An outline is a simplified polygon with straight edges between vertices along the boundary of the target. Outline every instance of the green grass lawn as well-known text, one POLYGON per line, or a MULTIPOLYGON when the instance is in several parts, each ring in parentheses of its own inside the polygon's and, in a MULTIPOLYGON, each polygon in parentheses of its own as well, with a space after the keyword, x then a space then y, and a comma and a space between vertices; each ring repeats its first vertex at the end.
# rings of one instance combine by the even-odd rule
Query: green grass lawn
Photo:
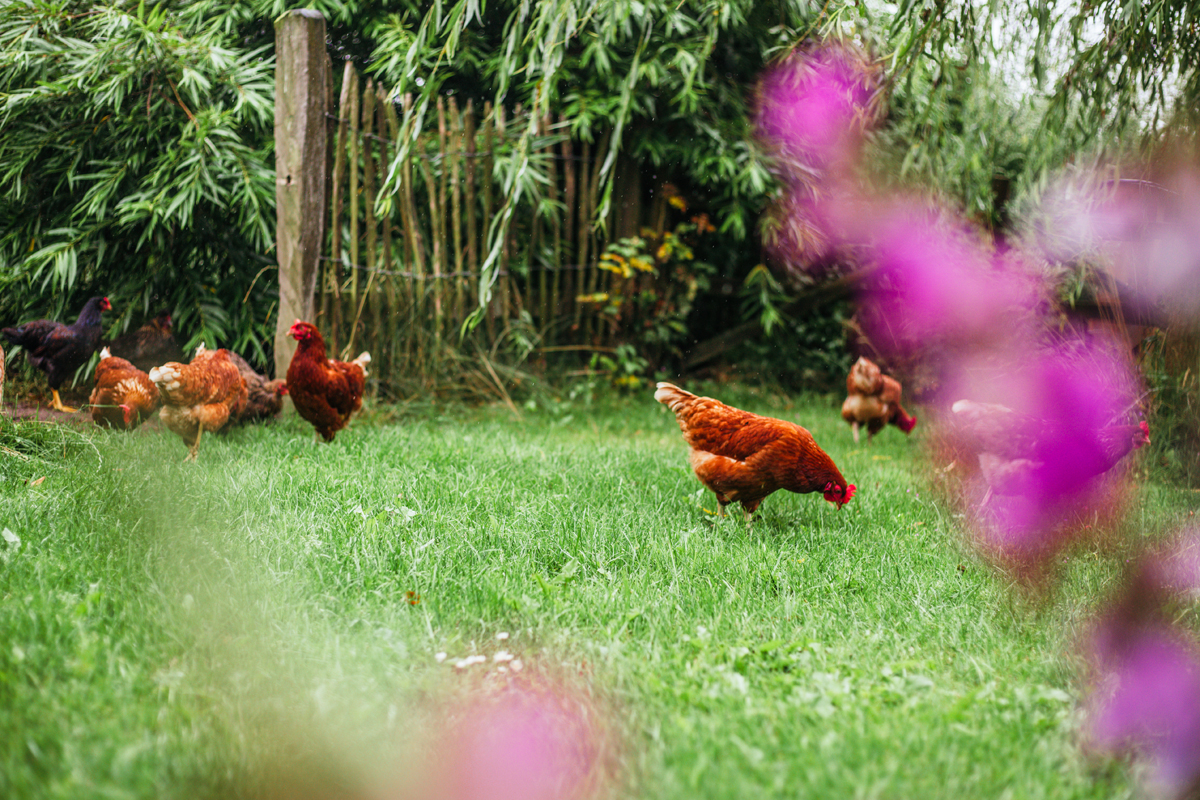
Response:
MULTIPOLYGON (((815 495, 774 494, 749 532, 738 517, 714 523, 715 502, 691 474, 675 419, 646 393, 525 411, 374 409, 326 446, 298 419, 203 439, 197 464, 185 464, 183 443, 164 429, 117 433, 21 427, 0 457, 0 642, 0 797, 378 797, 407 782, 437 750, 454 699, 500 680, 494 655, 504 650, 590 710, 613 794, 646 798, 1115 798, 1135 793, 1127 769, 1086 754, 1080 738, 1079 681, 1071 642, 1115 575, 1111 554, 1078 553, 1054 596, 1037 603, 1014 592, 963 547, 953 514, 926 491, 921 426, 910 439, 889 428, 870 447, 854 445, 832 397, 790 403, 765 393, 725 395, 743 407, 803 423, 829 452, 859 493, 841 512, 815 495), (488 661, 458 670, 454 661, 477 653, 488 661)), ((1148 483, 1124 527, 1138 536, 1158 536, 1186 517, 1190 493, 1148 483)))

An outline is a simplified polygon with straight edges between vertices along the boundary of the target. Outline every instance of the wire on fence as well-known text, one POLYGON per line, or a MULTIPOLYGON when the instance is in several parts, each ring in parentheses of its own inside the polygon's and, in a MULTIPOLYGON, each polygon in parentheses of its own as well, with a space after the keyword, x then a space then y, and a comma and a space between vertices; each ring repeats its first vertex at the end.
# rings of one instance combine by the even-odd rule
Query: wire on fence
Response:
MULTIPOLYGON (((495 155, 497 151, 491 150, 469 152, 464 150, 458 150, 434 154, 416 153, 416 157, 431 161, 443 160, 450 155, 462 158, 480 159, 495 155)), ((574 155, 566 156, 555 153, 549 157, 557 161, 585 162, 592 163, 598 160, 592 157, 586 158, 574 155)), ((390 145, 396 143, 393 139, 359 131, 358 135, 360 139, 369 139, 390 145)), ((324 116, 328 119, 339 122, 348 122, 350 121, 327 112, 324 116)))
MULTIPOLYGON (((434 275, 428 274, 417 274, 409 271, 391 270, 352 263, 339 259, 327 256, 319 256, 319 260, 337 263, 352 269, 386 275, 417 279, 439 280, 451 278, 475 278, 480 276, 481 272, 461 271, 434 275)), ((576 264, 554 266, 531 265, 528 269, 529 272, 545 271, 549 272, 562 271, 580 271, 588 269, 588 265, 576 264)), ((501 275, 520 274, 507 270, 500 270, 496 274, 501 275)))

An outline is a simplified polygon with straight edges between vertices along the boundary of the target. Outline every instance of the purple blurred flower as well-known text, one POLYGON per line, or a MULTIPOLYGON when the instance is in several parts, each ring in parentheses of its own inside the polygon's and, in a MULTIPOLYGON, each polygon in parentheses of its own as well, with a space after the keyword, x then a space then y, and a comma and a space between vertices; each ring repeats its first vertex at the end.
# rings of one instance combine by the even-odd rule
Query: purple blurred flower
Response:
POLYGON ((1179 597, 1195 599, 1200 593, 1200 529, 1192 528, 1156 553, 1147 561, 1146 570, 1150 581, 1163 591, 1179 597))
POLYGON ((764 244, 773 264, 782 269, 794 284, 804 283, 807 278, 824 276, 844 259, 839 234, 829 218, 830 206, 842 191, 846 173, 859 154, 863 131, 874 119, 878 107, 872 101, 878 87, 878 70, 863 52, 849 45, 827 43, 803 47, 765 70, 758 80, 755 122, 758 134, 775 155, 775 172, 785 189, 766 214, 764 244))
POLYGON ((1073 183, 1064 181, 1046 194, 1038 211, 1027 222, 1050 259, 1068 263, 1083 256, 1103 263, 1114 278, 1122 282, 1122 291, 1142 303, 1160 303, 1195 318, 1200 312, 1200 175, 1192 165, 1170 170, 1170 177, 1163 182, 1131 178, 1098 179, 1073 183))
POLYGON ((606 731, 595 709, 579 692, 571 691, 566 685, 526 671, 521 676, 491 677, 488 684, 473 692, 451 713, 452 721, 439 795, 464 800, 563 800, 595 796, 605 765, 606 731))
POLYGON ((869 336, 876 345, 908 357, 934 347, 955 349, 984 347, 1024 332, 1022 326, 1041 303, 1041 282, 1017 260, 996 257, 974 232, 937 209, 915 211, 898 203, 880 213, 843 215, 846 238, 864 242, 870 260, 878 264, 863 301, 869 336))
POLYGON ((1164 792, 1175 796, 1195 786, 1200 776, 1200 653, 1195 642, 1159 621, 1141 624, 1118 615, 1103 622, 1093 642, 1093 656, 1098 679, 1089 701, 1090 738, 1097 749, 1112 752, 1130 751, 1143 755, 1152 765, 1152 781, 1164 792))
POLYGON ((976 515, 977 535, 987 550, 1003 560, 1023 566, 1036 566, 1058 552, 1077 535, 1078 529, 1070 524, 1079 512, 1120 501, 1101 478, 1146 439, 1148 429, 1133 421, 1139 394, 1133 367, 1122 348, 1097 337, 1070 337, 1051 345, 1034 345, 1030 339, 1010 350, 1002 347, 967 353, 952 361, 946 372, 945 399, 952 404, 956 437, 960 446, 976 455, 987 493, 996 500, 976 515))
POLYGON ((847 47, 825 45, 795 52, 787 58, 767 68, 759 79, 756 124, 761 136, 777 145, 785 159, 798 159, 810 169, 820 169, 857 151, 857 139, 868 117, 868 106, 875 89, 875 73, 862 53, 847 47))
POLYGON ((801 285, 805 278, 825 278, 839 263, 842 252, 833 234, 825 208, 805 187, 797 187, 781 196, 774 204, 769 217, 773 224, 764 226, 763 245, 772 263, 780 267, 794 284, 801 285))

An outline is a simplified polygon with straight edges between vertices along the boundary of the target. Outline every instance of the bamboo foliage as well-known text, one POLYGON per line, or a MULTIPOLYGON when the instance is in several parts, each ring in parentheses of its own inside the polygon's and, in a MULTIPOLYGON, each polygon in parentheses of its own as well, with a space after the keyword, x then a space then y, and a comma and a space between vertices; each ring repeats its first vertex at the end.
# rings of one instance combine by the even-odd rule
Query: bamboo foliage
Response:
POLYGON ((570 140, 566 123, 547 112, 535 119, 521 110, 459 102, 453 97, 438 98, 435 113, 421 120, 413 112, 413 97, 392 98, 371 80, 360 81, 351 62, 346 62, 334 144, 329 246, 318 291, 319 322, 334 352, 345 359, 364 349, 373 352, 372 375, 385 388, 413 378, 426 382, 436 380, 441 365, 468 347, 494 353, 519 327, 521 341, 569 349, 607 346, 608 327, 596 319, 596 304, 580 298, 606 291, 609 275, 595 266, 604 245, 595 225, 602 164, 608 152, 607 137, 595 142, 570 140), (514 206, 512 188, 496 180, 515 159, 524 157, 539 170, 514 206), (517 152, 529 124, 537 132, 527 153, 517 152), (478 311, 484 323, 467 336, 463 325, 478 311), (506 207, 511 216, 506 226, 496 226, 506 207), (495 276, 485 268, 491 247, 495 276), (504 233, 501 242, 488 240, 498 229, 504 233))

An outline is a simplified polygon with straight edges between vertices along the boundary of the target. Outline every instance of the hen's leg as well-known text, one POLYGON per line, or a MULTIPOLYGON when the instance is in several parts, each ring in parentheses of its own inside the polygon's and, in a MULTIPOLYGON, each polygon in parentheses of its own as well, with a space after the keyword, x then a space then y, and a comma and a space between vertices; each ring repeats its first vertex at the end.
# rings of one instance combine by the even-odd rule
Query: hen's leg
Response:
POLYGON ((57 389, 52 389, 53 397, 51 407, 61 412, 68 413, 75 413, 78 409, 64 405, 62 402, 57 389))
POLYGON ((723 502, 718 496, 717 501, 718 506, 717 517, 723 517, 727 516, 726 512, 727 502, 723 502))
POLYGON ((197 456, 200 440, 204 427, 202 425, 198 427, 195 439, 189 448, 189 455, 185 458, 185 462, 190 461, 195 461, 197 456))
POLYGON ((744 519, 748 527, 752 521, 753 515, 761 502, 761 498, 750 502, 743 501, 742 506, 744 519))
POLYGON ((989 485, 982 500, 980 503, 979 508, 981 510, 987 505, 993 493, 991 485, 990 487, 989 485))
POLYGON ((859 422, 855 420, 852 424, 852 430, 854 442, 857 444, 859 441, 859 422))

